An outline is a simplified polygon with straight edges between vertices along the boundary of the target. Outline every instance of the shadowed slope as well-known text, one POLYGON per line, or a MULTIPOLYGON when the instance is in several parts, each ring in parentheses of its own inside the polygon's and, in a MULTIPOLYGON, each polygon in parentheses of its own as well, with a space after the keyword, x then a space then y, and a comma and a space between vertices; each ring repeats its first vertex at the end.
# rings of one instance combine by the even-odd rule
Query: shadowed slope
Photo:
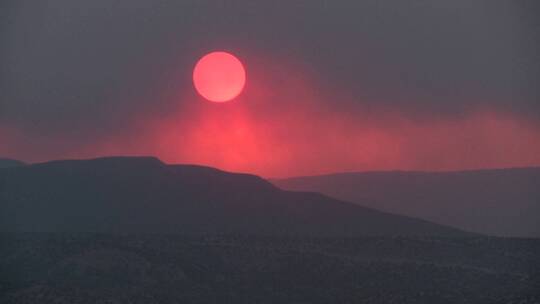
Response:
POLYGON ((58 161, 15 168, 0 169, 0 228, 4 231, 42 231, 137 232, 204 233, 283 235, 333 235, 348 236, 371 235, 465 235, 461 231, 419 220, 384 213, 327 197, 321 194, 283 191, 257 176, 224 172, 213 168, 189 165, 167 165, 154 158, 123 158, 116 157, 91 160, 58 161))
POLYGON ((22 162, 17 160, 5 158, 0 158, 0 168, 4 168, 22 166, 26 164, 22 162))
POLYGON ((540 168, 522 168, 520 169, 504 169, 451 172, 380 172, 348 173, 272 180, 272 182, 283 189, 301 191, 316 191, 339 199, 357 203, 371 208, 424 219, 442 224, 449 225, 470 231, 494 235, 507 236, 540 237, 540 168))

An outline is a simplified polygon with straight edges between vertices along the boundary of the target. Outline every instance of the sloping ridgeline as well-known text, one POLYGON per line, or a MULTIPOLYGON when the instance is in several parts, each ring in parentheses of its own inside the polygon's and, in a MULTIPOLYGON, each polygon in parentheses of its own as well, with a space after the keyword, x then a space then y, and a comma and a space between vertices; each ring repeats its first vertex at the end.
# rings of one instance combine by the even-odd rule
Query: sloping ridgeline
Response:
POLYGON ((370 172, 355 172, 272 180, 273 183, 286 190, 297 191, 313 191, 322 193, 338 199, 357 203, 364 206, 387 212, 420 218, 437 223, 479 233, 498 236, 531 237, 540 237, 540 168, 523 168, 493 169, 447 172, 426 172, 404 171, 370 172))
POLYGON ((21 166, 25 165, 25 163, 17 160, 5 158, 0 158, 0 168, 4 168, 21 166))
POLYGON ((283 191, 257 176, 224 172, 213 168, 190 165, 167 165, 154 158, 140 157, 110 157, 90 160, 65 160, 25 166, 0 169, 0 231, 9 232, 97 232, 207 234, 327 236, 407 235, 464 236, 465 232, 452 228, 412 218, 385 213, 328 197, 317 193, 283 191))

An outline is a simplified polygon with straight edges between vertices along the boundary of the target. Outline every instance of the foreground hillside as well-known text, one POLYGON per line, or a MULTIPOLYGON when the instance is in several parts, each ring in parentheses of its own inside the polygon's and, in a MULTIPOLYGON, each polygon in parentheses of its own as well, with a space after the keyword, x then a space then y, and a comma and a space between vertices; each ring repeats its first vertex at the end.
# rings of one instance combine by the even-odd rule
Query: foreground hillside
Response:
POLYGON ((0 169, 0 231, 31 232, 116 232, 123 233, 140 232, 144 233, 157 232, 192 234, 294 235, 313 236, 413 235, 466 235, 463 231, 415 219, 389 214, 330 198, 320 194, 283 191, 264 180, 253 175, 229 173, 206 167, 186 165, 167 165, 154 158, 125 158, 116 157, 90 160, 59 161, 11 168, 0 169))
POLYGON ((120 236, 87 234, 17 234, 1 235, 0 258, 0 303, 71 303, 306 303, 476 303, 540 303, 540 241, 536 239, 462 238, 328 238, 196 237, 141 235, 120 236))
POLYGON ((501 236, 540 237, 540 168, 521 168, 519 169, 505 169, 452 172, 380 172, 346 173, 272 180, 275 185, 287 190, 320 192, 339 199, 357 203, 363 206, 398 214, 425 219, 434 222, 484 234, 501 236))

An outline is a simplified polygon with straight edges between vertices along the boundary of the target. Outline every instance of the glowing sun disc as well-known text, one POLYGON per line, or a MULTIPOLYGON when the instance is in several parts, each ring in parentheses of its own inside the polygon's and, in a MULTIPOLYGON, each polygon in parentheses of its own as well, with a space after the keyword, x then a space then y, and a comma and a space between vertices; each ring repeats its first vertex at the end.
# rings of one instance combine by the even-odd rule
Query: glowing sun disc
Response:
POLYGON ((226 102, 231 100, 238 96, 242 91, 245 85, 246 79, 246 75, 244 67, 240 60, 232 54, 220 51, 210 53, 202 57, 197 63, 193 71, 193 83, 198 93, 207 100, 215 102, 226 102))

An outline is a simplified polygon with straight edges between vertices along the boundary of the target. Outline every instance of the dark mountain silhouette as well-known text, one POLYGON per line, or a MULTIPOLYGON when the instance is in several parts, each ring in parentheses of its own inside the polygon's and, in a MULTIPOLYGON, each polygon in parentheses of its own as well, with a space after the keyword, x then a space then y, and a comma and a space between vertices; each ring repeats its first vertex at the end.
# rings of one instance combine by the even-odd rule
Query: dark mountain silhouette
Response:
POLYGON ((22 162, 17 160, 5 158, 0 158, 0 168, 6 168, 11 167, 22 166, 26 164, 22 162))
POLYGON ((389 214, 330 198, 322 194, 284 191, 257 176, 224 172, 213 168, 190 165, 167 165, 154 158, 131 158, 114 157, 89 160, 75 160, 57 161, 20 167, 0 169, 0 231, 89 232, 149 233, 157 232, 191 234, 219 233, 225 234, 347 236, 376 235, 432 235, 455 236, 468 234, 459 230, 411 218, 389 214))
POLYGON ((424 219, 438 223, 485 234, 503 236, 540 237, 540 168, 519 168, 509 169, 478 170, 455 172, 385 172, 345 173, 328 175, 271 180, 274 184, 284 189, 300 191, 316 191, 339 199, 358 203, 371 208, 424 219))

